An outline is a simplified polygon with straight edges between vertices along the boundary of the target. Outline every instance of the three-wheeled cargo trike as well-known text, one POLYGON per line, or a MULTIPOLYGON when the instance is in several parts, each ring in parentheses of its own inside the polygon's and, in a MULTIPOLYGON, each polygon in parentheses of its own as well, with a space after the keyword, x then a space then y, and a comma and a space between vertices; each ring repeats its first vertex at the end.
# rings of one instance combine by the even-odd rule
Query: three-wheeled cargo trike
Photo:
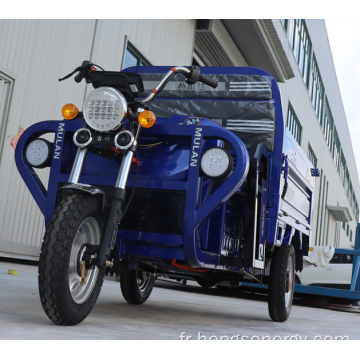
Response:
POLYGON ((39 263, 39 294, 44 311, 53 322, 60 325, 73 325, 85 320, 95 304, 102 285, 105 272, 113 267, 120 276, 120 287, 125 300, 131 304, 142 304, 148 299, 158 276, 177 277, 190 277, 203 286, 212 286, 222 281, 254 281, 268 285, 268 306, 271 319, 280 322, 288 319, 294 293, 295 271, 302 270, 303 255, 307 255, 311 236, 311 221, 314 178, 318 173, 284 125, 280 92, 275 79, 265 71, 249 67, 132 67, 119 72, 106 71, 86 60, 81 65, 61 81, 76 73, 75 81, 91 83, 95 89, 86 96, 81 112, 72 104, 65 105, 62 112, 65 120, 39 122, 28 128, 19 139, 15 155, 17 167, 45 218, 46 228, 39 263), (50 167, 47 190, 34 169, 50 167), (47 133, 53 133, 53 142, 46 139, 47 133))

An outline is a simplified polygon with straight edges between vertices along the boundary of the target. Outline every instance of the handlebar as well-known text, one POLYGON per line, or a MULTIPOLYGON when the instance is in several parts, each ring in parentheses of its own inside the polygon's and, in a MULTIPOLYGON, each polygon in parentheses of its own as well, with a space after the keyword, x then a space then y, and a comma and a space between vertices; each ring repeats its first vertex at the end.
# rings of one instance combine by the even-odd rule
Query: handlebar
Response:
POLYGON ((74 74, 74 73, 79 72, 74 78, 74 79, 77 83, 81 82, 84 77, 87 83, 91 83, 91 77, 89 76, 94 66, 98 67, 104 71, 99 65, 94 64, 89 61, 83 61, 82 66, 78 67, 71 73, 62 78, 59 79, 59 81, 63 81, 63 80, 67 79, 74 74))
POLYGON ((74 80, 78 83, 80 83, 82 80, 84 76, 80 71, 74 78, 74 80))
POLYGON ((173 75, 177 73, 182 73, 186 76, 185 74, 190 74, 190 70, 184 67, 174 67, 169 71, 165 75, 157 86, 157 87, 152 90, 152 92, 141 102, 145 104, 154 99, 159 92, 161 92, 168 82, 173 75))
MULTIPOLYGON (((191 66, 189 69, 185 67, 174 67, 165 75, 157 86, 152 91, 142 102, 142 104, 145 104, 152 100, 161 92, 172 77, 177 73, 182 73, 186 78, 186 82, 191 85, 195 84, 199 81, 215 89, 218 85, 218 82, 207 77, 201 74, 200 69, 196 66, 191 66)), ((71 73, 58 80, 61 81, 67 79, 75 73, 78 72, 74 79, 77 83, 81 82, 84 77, 87 83, 91 83, 91 72, 94 66, 98 67, 104 71, 100 66, 94 64, 89 61, 83 61, 82 65, 78 67, 71 73)))
POLYGON ((216 88, 218 85, 218 81, 216 81, 202 75, 199 76, 199 81, 200 81, 205 84, 213 88, 216 88))
POLYGON ((180 73, 184 74, 187 79, 186 82, 189 84, 194 84, 199 81, 214 88, 218 87, 218 82, 211 79, 202 75, 199 68, 197 66, 193 66, 189 69, 184 67, 174 67, 164 76, 160 82, 142 102, 144 105, 155 98, 159 92, 161 92, 166 85, 169 81, 176 73, 180 73))

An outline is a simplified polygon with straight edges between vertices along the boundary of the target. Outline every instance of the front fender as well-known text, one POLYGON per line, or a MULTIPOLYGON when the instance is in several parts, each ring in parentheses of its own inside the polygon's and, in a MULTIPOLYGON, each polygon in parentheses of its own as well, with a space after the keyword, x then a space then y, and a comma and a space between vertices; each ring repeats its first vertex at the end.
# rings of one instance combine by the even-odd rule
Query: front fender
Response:
POLYGON ((75 183, 70 183, 61 187, 61 189, 69 189, 74 190, 78 192, 85 192, 90 194, 94 196, 96 196, 100 195, 101 198, 102 196, 102 208, 103 212, 105 208, 109 204, 109 202, 104 191, 101 189, 91 185, 78 183, 74 184, 75 183))

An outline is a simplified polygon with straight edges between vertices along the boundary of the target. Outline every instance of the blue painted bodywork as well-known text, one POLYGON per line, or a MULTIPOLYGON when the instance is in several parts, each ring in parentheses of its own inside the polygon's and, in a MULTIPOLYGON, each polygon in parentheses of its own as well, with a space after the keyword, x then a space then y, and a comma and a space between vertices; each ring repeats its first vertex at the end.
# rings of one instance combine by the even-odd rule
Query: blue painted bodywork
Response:
MULTIPOLYGON (((245 209, 243 184, 247 176, 249 165, 249 152, 241 140, 235 134, 209 119, 202 119, 201 125, 179 125, 187 116, 174 115, 168 118, 158 118, 155 125, 148 129, 142 129, 139 142, 145 144, 163 142, 158 146, 148 149, 138 148, 139 165, 137 188, 165 190, 186 192, 182 235, 164 234, 139 231, 119 230, 117 238, 121 257, 125 254, 133 256, 166 260, 186 260, 189 265, 195 267, 218 268, 226 240, 230 239, 239 245, 244 230, 239 219, 243 218, 245 209), (190 166, 193 145, 198 144, 198 159, 207 148, 221 145, 224 140, 233 146, 232 153, 236 162, 233 173, 223 184, 211 186, 211 181, 201 174, 198 160, 195 166, 190 166)), ((285 129, 279 87, 272 77, 271 88, 275 111, 275 134, 273 151, 267 151, 264 147, 261 153, 268 161, 267 180, 259 184, 261 215, 260 244, 281 245, 282 238, 279 234, 279 221, 310 236, 311 203, 313 186, 302 181, 301 173, 310 164, 300 147, 290 141, 284 143, 285 129), (299 199, 303 200, 306 193, 309 197, 309 210, 307 216, 301 216, 287 206, 288 217, 278 217, 283 205, 281 194, 284 181, 282 172, 283 168, 283 157, 295 151, 305 158, 298 170, 296 163, 289 161, 290 174, 303 189, 299 199)), ((77 148, 72 139, 74 132, 85 125, 81 118, 73 121, 45 121, 34 124, 23 133, 18 142, 15 155, 16 163, 19 171, 45 218, 47 225, 56 206, 59 187, 68 181, 77 148), (34 139, 46 133, 55 133, 54 148, 47 191, 25 158, 25 150, 28 143, 34 139)), ((95 185, 99 187, 114 186, 121 159, 111 160, 88 152, 79 183, 95 185)), ((254 68, 203 67, 200 71, 204 74, 247 74, 272 76, 262 70, 254 68)), ((133 67, 123 71, 142 73, 166 73, 170 67, 133 67)), ((129 189, 134 186, 136 169, 133 163, 128 182, 129 189)), ((232 248, 226 251, 225 256, 233 256, 232 248)), ((235 270, 230 266, 220 266, 231 270, 235 270)), ((285 237, 287 244, 291 243, 291 239, 285 237)))

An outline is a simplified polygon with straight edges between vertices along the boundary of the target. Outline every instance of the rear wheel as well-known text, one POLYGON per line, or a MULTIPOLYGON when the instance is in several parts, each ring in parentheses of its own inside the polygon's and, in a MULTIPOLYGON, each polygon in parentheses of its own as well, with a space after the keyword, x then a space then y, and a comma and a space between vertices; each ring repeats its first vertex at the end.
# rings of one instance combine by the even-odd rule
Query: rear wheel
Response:
POLYGON ((294 294, 295 276, 295 251, 293 246, 284 244, 279 247, 275 247, 271 262, 269 283, 268 302, 269 314, 272 320, 278 322, 283 322, 288 319, 291 309, 294 294))
POLYGON ((47 227, 44 237, 39 262, 39 290, 41 303, 46 314, 56 325, 76 325, 86 318, 96 303, 103 281, 104 271, 96 268, 85 270, 86 281, 82 283, 80 264, 86 250, 86 244, 99 245, 101 236, 104 219, 100 204, 93 195, 73 194, 61 202, 57 207, 47 227))
POLYGON ((198 276, 194 277, 197 283, 201 286, 205 288, 210 288, 218 284, 219 282, 217 275, 216 274, 214 275, 198 276))
POLYGON ((135 304, 139 305, 144 303, 149 297, 153 289, 155 278, 149 273, 144 272, 139 270, 130 270, 125 267, 121 267, 120 274, 120 285, 123 296, 126 301, 130 304, 135 304))

